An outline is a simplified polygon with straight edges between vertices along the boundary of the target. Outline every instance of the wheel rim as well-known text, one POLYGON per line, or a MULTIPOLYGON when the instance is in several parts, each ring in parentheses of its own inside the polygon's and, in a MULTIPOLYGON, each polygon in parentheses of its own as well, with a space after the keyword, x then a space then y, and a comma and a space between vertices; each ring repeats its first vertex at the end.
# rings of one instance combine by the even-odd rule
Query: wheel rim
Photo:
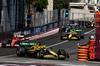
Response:
POLYGON ((37 53, 37 57, 39 57, 39 50, 37 53))
POLYGON ((19 50, 17 50, 17 54, 19 54, 19 50))

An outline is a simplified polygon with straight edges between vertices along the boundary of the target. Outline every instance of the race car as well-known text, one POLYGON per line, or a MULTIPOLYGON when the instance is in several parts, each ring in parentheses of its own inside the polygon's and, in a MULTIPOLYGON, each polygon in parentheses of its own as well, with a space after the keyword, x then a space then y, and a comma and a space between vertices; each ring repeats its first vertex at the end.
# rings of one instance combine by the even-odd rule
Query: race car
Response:
POLYGON ((67 27, 63 26, 59 28, 59 33, 64 32, 65 32, 66 28, 67 27))
POLYGON ((66 32, 62 33, 61 38, 60 36, 61 40, 65 39, 70 40, 77 40, 84 39, 84 35, 82 35, 80 34, 79 36, 77 32, 81 32, 83 30, 77 30, 74 29, 70 30, 70 32, 66 32))
POLYGON ((67 27, 63 26, 65 27, 60 27, 59 29, 59 33, 64 32, 69 32, 71 28, 72 30, 72 27, 70 26, 67 27))
POLYGON ((19 47, 20 41, 26 40, 24 39, 26 38, 22 35, 16 35, 15 37, 14 35, 12 39, 7 38, 9 39, 5 40, 3 40, 2 42, 2 46, 1 44, 2 48, 9 47, 19 47))
MULTIPOLYGON (((67 26, 63 26, 59 28, 59 33, 64 32, 70 32, 71 29, 77 29, 77 24, 67 24, 67 26)), ((79 27, 78 26, 78 28, 79 28, 79 27)))
MULTIPOLYGON (((17 56, 23 56, 27 55, 28 56, 32 56, 43 59, 44 58, 56 58, 64 60, 66 57, 69 57, 68 53, 66 53, 66 51, 62 49, 59 49, 57 53, 51 50, 46 48, 46 45, 42 45, 38 43, 35 43, 34 45, 29 48, 24 47, 26 46, 21 46, 17 48, 16 52, 17 56)), ((29 43, 25 43, 28 45, 29 45, 29 43)))
POLYGON ((94 23, 90 21, 85 24, 85 25, 87 28, 94 27, 94 23))

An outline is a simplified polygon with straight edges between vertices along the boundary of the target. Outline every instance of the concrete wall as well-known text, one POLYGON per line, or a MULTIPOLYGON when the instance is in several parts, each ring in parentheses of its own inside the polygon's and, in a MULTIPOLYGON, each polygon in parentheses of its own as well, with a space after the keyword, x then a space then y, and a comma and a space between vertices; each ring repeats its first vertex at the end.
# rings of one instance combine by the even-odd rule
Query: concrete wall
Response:
POLYGON ((71 11, 70 16, 71 14, 70 19, 73 20, 85 20, 85 21, 89 20, 93 20, 94 16, 94 13, 90 13, 90 11, 89 10, 77 9, 71 9, 71 11))
POLYGON ((49 11, 53 11, 53 0, 48 0, 48 4, 47 9, 49 11))

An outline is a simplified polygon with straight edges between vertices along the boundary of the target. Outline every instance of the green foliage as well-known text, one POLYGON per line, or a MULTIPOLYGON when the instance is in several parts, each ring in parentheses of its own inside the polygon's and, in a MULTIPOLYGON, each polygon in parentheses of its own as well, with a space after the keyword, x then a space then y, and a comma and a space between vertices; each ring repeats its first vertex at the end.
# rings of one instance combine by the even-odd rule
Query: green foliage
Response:
MULTIPOLYGON (((34 0, 30 0, 30 3, 34 2, 32 1, 34 0)), ((29 3, 29 0, 26 0, 27 3, 29 3)))
POLYGON ((53 0, 53 8, 55 9, 59 9, 59 10, 64 8, 65 9, 70 9, 69 4, 69 0, 53 0))
POLYGON ((85 8, 82 6, 71 6, 71 8, 81 9, 85 8))
POLYGON ((88 7, 90 11, 91 10, 95 10, 95 8, 93 7, 88 7))
POLYGON ((47 8, 48 2, 48 0, 35 0, 35 6, 37 10, 38 11, 42 12, 43 10, 43 9, 47 8))
MULTIPOLYGON (((30 3, 35 6, 33 7, 36 7, 36 10, 40 12, 44 11, 42 10, 46 8, 47 8, 48 2, 48 0, 30 0, 30 3)), ((27 3, 29 3, 29 0, 26 0, 27 3)))

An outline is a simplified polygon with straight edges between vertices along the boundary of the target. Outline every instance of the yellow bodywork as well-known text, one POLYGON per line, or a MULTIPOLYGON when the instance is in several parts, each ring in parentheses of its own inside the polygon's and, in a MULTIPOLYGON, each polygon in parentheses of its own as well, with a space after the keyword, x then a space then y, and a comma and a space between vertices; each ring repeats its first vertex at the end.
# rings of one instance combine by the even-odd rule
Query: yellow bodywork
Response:
POLYGON ((79 39, 77 37, 73 37, 70 39, 79 39))
MULTIPOLYGON (((50 51, 46 49, 46 46, 44 45, 37 45, 39 44, 32 46, 28 51, 29 54, 35 54, 33 53, 37 52, 37 57, 39 57, 39 52, 38 54, 37 50, 40 50, 42 47, 44 51, 48 51, 50 53, 46 55, 44 55, 44 58, 51 58, 58 57, 57 53, 54 52, 50 50, 50 51)), ((58 55, 60 56, 59 57, 64 58, 66 57, 62 55, 58 55)))
POLYGON ((91 27, 93 27, 93 24, 91 24, 91 27))
POLYGON ((31 49, 28 50, 28 53, 31 54, 35 53, 36 51, 42 48, 45 50, 46 50, 46 46, 44 45, 40 45, 39 47, 39 44, 37 44, 33 46, 32 45, 31 49))
POLYGON ((55 52, 51 51, 50 52, 51 54, 57 56, 57 54, 55 52))
POLYGON ((55 56, 51 55, 44 55, 44 58, 53 58, 55 56))
POLYGON ((73 36, 71 34, 67 37, 71 38, 73 36))
POLYGON ((73 35, 78 33, 74 31, 71 31, 70 34, 73 35))
POLYGON ((62 37, 62 39, 67 39, 67 37, 62 37))
POLYGON ((61 58, 65 58, 65 56, 61 55, 58 56, 61 58))
MULTIPOLYGON (((52 55, 44 55, 44 58, 54 58, 56 56, 52 55)), ((58 56, 61 58, 65 58, 65 56, 61 55, 58 56)))

